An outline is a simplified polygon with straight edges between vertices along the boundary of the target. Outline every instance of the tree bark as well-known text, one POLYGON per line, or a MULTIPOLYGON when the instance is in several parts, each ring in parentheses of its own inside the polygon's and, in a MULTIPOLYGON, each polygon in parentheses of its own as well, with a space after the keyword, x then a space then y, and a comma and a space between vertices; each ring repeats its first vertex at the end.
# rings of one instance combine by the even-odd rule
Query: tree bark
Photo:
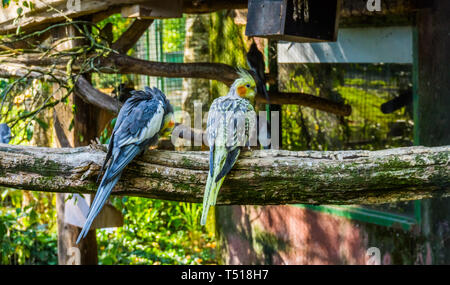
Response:
POLYGON ((262 95, 257 95, 256 100, 259 103, 267 104, 267 103, 279 105, 299 105, 308 107, 341 116, 350 116, 352 112, 352 109, 350 105, 336 102, 325 98, 308 94, 303 93, 273 92, 269 92, 269 97, 270 101, 267 101, 262 95))
MULTIPOLYGON (((375 204, 433 197, 447 197, 450 192, 450 146, 432 148, 416 147, 394 149, 379 151, 340 151, 320 152, 316 151, 294 152, 279 150, 244 152, 225 181, 218 199, 218 204, 250 204, 257 205, 301 203, 308 204, 375 204)), ((37 191, 95 193, 97 186, 95 182, 99 170, 106 153, 98 147, 60 148, 62 149, 19 146, 0 145, 0 186, 37 191)), ((114 190, 112 194, 138 196, 178 201, 201 202, 208 169, 208 152, 179 152, 152 150, 127 166, 122 178, 114 190)))
POLYGON ((100 62, 97 66, 105 68, 102 72, 108 73, 137 74, 152 76, 169 77, 197 78, 215 80, 231 85, 238 76, 235 68, 229 65, 218 63, 201 62, 191 63, 174 63, 149 61, 135 58, 130 56, 116 54, 112 54, 100 62))
MULTIPOLYGON (((109 112, 113 114, 117 114, 120 110, 120 109, 123 104, 111 96, 104 93, 93 87, 89 81, 83 76, 80 76, 77 81, 75 85, 75 90, 76 95, 86 103, 91 104, 96 107, 109 112)), ((101 129, 104 126, 100 126, 101 129)))

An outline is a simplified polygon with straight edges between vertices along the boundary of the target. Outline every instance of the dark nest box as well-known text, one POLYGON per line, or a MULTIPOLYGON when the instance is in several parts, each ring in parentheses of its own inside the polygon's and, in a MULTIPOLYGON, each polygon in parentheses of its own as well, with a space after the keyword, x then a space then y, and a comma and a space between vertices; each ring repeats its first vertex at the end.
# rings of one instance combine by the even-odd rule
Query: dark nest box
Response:
POLYGON ((338 28, 339 16, 342 0, 249 0, 248 5, 248 11, 246 31, 247 36, 261 37, 278 40, 301 42, 336 41, 338 28))

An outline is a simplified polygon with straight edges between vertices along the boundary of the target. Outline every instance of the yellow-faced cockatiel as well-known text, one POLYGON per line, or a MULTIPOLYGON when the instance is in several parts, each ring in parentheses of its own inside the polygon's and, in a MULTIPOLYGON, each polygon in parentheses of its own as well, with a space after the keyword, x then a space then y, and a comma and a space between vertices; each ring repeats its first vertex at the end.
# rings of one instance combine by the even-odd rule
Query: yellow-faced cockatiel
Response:
POLYGON ((118 181, 125 167, 138 155, 144 152, 149 146, 156 145, 160 136, 166 134, 172 130, 174 126, 173 113, 173 108, 165 95, 158 88, 153 88, 145 87, 144 91, 131 91, 132 96, 125 102, 118 115, 108 148, 108 151, 102 169, 109 163, 88 213, 84 226, 77 240, 77 243, 86 236, 94 219, 99 213, 110 195, 113 188, 118 181))
POLYGON ((243 146, 248 146, 250 135, 250 130, 255 124, 256 118, 252 104, 255 98, 256 88, 255 80, 248 72, 241 69, 238 73, 239 77, 232 85, 227 95, 214 100, 209 110, 207 125, 207 136, 210 149, 209 162, 209 171, 203 201, 203 211, 200 223, 205 226, 209 207, 215 205, 219 190, 225 178, 235 163, 243 146))

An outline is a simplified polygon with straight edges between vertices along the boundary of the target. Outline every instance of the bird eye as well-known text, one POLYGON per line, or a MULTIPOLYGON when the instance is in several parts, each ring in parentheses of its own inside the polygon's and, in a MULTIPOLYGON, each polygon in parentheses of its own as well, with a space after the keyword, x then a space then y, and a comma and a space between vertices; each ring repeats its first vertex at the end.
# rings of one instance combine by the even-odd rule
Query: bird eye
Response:
POLYGON ((250 88, 250 84, 248 84, 244 85, 248 88, 250 88))

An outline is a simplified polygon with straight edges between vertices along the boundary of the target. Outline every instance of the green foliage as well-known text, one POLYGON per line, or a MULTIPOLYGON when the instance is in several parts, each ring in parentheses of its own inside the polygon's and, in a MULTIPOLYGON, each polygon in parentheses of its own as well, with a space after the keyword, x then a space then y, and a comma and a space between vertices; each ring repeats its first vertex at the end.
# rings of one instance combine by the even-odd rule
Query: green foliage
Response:
MULTIPOLYGON (((233 19, 227 11, 221 11, 211 14, 211 18, 210 41, 209 40, 211 62, 225 63, 237 67, 247 67, 245 52, 246 52, 246 48, 244 40, 245 26, 240 26, 235 24, 233 19)), ((213 80, 211 83, 213 97, 217 97, 226 95, 228 91, 228 87, 224 84, 213 80)))
POLYGON ((184 14, 182 18, 168 19, 164 21, 162 27, 162 39, 163 37, 162 44, 163 52, 168 53, 179 52, 184 50, 184 42, 185 44, 184 37, 185 37, 184 33, 179 33, 185 29, 185 16, 184 14))
POLYGON ((97 231, 99 250, 99 264, 212 264, 216 263, 215 256, 215 243, 213 233, 208 233, 204 228, 199 226, 199 219, 201 212, 201 205, 133 197, 113 198, 113 203, 117 208, 121 209, 124 216, 124 226, 115 230, 103 229, 97 231))
MULTIPOLYGON (((119 14, 114 14, 96 24, 100 29, 104 29, 106 25, 110 24, 111 30, 112 42, 116 41, 124 31, 126 31, 129 26, 132 22, 132 18, 124 18, 119 14)), ((109 88, 113 87, 117 88, 120 83, 129 81, 127 76, 125 75, 111 74, 93 73, 91 79, 94 87, 102 89, 103 88, 109 88)), ((134 50, 132 48, 128 53, 129 55, 133 54, 134 50)), ((105 93, 110 93, 110 91, 101 90, 107 92, 105 93)), ((105 34, 101 36, 106 36, 105 34)))
MULTIPOLYGON (((215 244, 213 231, 200 226, 201 205, 195 204, 163 201, 131 197, 133 198, 112 198, 113 204, 124 213, 125 224, 123 228, 98 230, 99 252, 99 264, 215 264, 215 244)), ((3 189, 0 211, 0 256, 1 264, 57 264, 57 239, 56 212, 54 194, 3 189)), ((0 80, 0 94, 2 101, 0 122, 7 122, 13 118, 29 115, 26 119, 18 119, 12 127, 13 140, 11 144, 28 144, 32 138, 35 130, 34 126, 38 125, 46 131, 50 125, 31 113, 39 105, 36 99, 40 97, 44 101, 51 99, 53 90, 39 80, 18 79, 0 80)), ((107 37, 102 29, 109 23, 112 28, 112 42, 131 24, 131 19, 123 19, 118 15, 114 15, 97 24, 101 29, 83 27, 94 48, 99 48, 107 37)), ((173 25, 164 25, 163 32, 164 42, 163 51, 167 54, 184 50, 184 35, 178 35, 173 25)), ((117 76, 99 77, 94 73, 93 78, 98 87, 109 88, 117 85, 117 76)), ((108 143, 115 120, 113 120, 100 137, 100 143, 108 143)), ((20 9, 25 11, 32 6, 27 2, 20 9)), ((184 26, 184 19, 176 19, 174 23, 184 26)), ((76 106, 72 105, 72 111, 76 113, 76 106)), ((69 130, 73 128, 73 121, 69 125, 69 130)), ((69 104, 68 100, 64 100, 65 105, 69 104)))
MULTIPOLYGON (((283 145, 290 150, 310 150, 308 149, 322 150, 341 149, 343 146, 341 142, 346 140, 345 126, 333 115, 312 109, 296 105, 282 105, 282 117, 283 145)), ((289 92, 301 92, 331 99, 342 102, 342 98, 330 98, 334 91, 333 86, 339 85, 342 80, 342 75, 339 70, 328 68, 324 68, 323 66, 303 64, 304 65, 296 65, 293 69, 289 66, 281 66, 280 71, 281 74, 280 79, 282 90, 289 92)))
MULTIPOLYGON (((29 8, 30 10, 34 9, 34 5, 33 1, 26 1, 12 0, 12 3, 13 1, 16 5, 20 5, 20 4, 24 7, 29 8)), ((2 5, 5 9, 6 8, 10 5, 11 1, 11 0, 2 0, 2 5)))
POLYGON ((55 203, 52 194, 35 192, 33 193, 1 188, 0 221, 0 264, 57 264, 57 256, 56 221, 55 203), (28 198, 25 201, 24 197, 28 198))

